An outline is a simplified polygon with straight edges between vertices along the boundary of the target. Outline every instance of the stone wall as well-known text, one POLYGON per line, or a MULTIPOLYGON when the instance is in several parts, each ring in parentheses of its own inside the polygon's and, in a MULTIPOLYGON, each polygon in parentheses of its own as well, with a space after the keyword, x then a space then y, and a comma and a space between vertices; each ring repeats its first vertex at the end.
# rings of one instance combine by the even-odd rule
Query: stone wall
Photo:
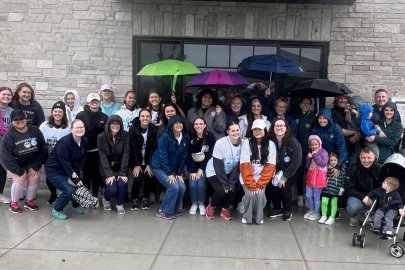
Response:
POLYGON ((171 0, 90 0, 81 1, 64 0, 0 0, 0 58, 2 62, 0 69, 0 85, 6 85, 14 88, 20 81, 26 81, 35 87, 37 96, 45 108, 50 108, 52 103, 63 95, 67 88, 79 89, 83 97, 91 91, 96 91, 101 83, 111 83, 120 95, 132 87, 132 35, 222 38, 270 39, 314 41, 330 41, 330 50, 328 72, 330 79, 347 83, 355 92, 360 93, 366 98, 370 98, 372 88, 386 88, 394 94, 405 95, 404 77, 405 55, 404 45, 405 41, 405 0, 357 0, 353 6, 281 4, 231 3, 171 0))

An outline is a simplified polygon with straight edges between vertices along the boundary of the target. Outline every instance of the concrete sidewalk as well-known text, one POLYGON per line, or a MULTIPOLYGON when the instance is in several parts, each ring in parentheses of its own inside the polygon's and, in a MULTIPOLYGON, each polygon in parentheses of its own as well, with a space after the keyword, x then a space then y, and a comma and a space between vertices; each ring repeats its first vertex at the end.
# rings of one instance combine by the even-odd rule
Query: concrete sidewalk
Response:
POLYGON ((389 247, 393 242, 380 240, 377 236, 367 232, 365 248, 353 247, 351 243, 352 235, 359 230, 348 226, 348 219, 345 215, 333 226, 321 225, 317 223, 304 220, 302 209, 295 209, 291 222, 284 222, 280 219, 265 219, 264 225, 243 225, 239 214, 234 214, 235 220, 228 222, 218 217, 211 222, 198 215, 190 216, 186 208, 183 215, 170 222, 154 217, 157 207, 156 203, 150 210, 131 211, 129 205, 125 205, 126 215, 118 215, 115 210, 106 212, 101 208, 87 210, 85 215, 77 215, 68 210, 69 219, 65 221, 55 220, 49 215, 52 207, 47 205, 48 192, 42 189, 38 195, 39 211, 24 209, 22 214, 12 214, 6 205, 0 205, 0 269, 59 269, 134 269, 138 270, 147 269, 225 269, 356 269, 405 269, 405 256, 399 260, 389 255, 389 247))

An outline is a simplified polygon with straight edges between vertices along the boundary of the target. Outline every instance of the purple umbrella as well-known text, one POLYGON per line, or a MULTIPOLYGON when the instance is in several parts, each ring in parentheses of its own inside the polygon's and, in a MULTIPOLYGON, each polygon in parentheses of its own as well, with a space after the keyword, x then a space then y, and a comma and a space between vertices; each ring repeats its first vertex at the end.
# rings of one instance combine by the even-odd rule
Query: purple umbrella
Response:
POLYGON ((186 86, 189 87, 240 87, 245 86, 249 84, 247 80, 241 75, 235 72, 220 70, 212 70, 214 71, 204 72, 199 74, 193 77, 186 86))

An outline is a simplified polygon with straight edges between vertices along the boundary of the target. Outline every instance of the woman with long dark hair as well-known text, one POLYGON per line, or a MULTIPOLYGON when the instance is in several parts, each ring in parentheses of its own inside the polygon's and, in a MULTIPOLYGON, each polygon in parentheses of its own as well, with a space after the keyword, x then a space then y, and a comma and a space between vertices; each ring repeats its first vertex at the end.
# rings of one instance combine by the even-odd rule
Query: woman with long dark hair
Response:
POLYGON ((250 137, 252 134, 252 130, 251 128, 253 123, 256 119, 260 119, 264 121, 265 122, 267 131, 269 131, 270 127, 270 122, 268 121, 266 116, 262 114, 263 108, 261 101, 257 98, 252 98, 248 104, 249 106, 247 114, 243 115, 238 118, 239 122, 241 137, 242 138, 250 137))
MULTIPOLYGON (((62 101, 57 101, 53 106, 51 110, 51 114, 48 118, 48 120, 41 124, 39 128, 43 135, 48 148, 48 153, 50 154, 57 142, 63 137, 67 135, 71 132, 70 125, 67 118, 66 110, 65 105, 62 101)), ((51 193, 48 203, 50 205, 54 204, 57 197, 56 189, 54 185, 49 181, 48 176, 46 181, 48 188, 51 193)))
POLYGON ((129 133, 124 130, 122 120, 118 115, 111 115, 107 121, 104 132, 98 135, 97 142, 100 160, 100 174, 105 184, 105 190, 102 201, 103 201, 104 210, 109 211, 111 210, 110 198, 116 196, 117 198, 117 204, 116 206, 118 214, 125 214, 125 210, 123 204, 127 194, 128 170, 130 147, 129 133))
POLYGON ((187 161, 187 169, 186 176, 189 181, 189 188, 192 206, 189 211, 190 214, 195 215, 198 208, 200 215, 205 215, 205 203, 206 180, 205 171, 208 161, 211 159, 213 150, 215 143, 215 138, 207 129, 205 121, 203 117, 198 117, 194 120, 191 135, 191 139, 187 161))
POLYGON ((197 98, 197 102, 195 107, 190 109, 187 113, 187 120, 191 123, 193 123, 196 117, 203 117, 206 122, 207 130, 212 133, 217 140, 225 136, 224 132, 226 128, 226 116, 220 105, 218 105, 218 100, 216 92, 209 89, 204 89, 199 92, 197 98))
POLYGON ((242 200, 244 207, 244 211, 242 221, 245 224, 250 224, 254 221, 258 224, 263 224, 263 210, 266 204, 265 188, 274 174, 276 166, 276 148, 274 143, 269 139, 266 127, 266 122, 261 119, 255 119, 251 128, 252 132, 252 136, 243 143, 241 151, 240 168, 240 180, 245 194, 242 200))
POLYGON ((267 190, 274 207, 267 216, 273 218, 282 216, 284 221, 289 221, 292 216, 291 210, 292 198, 292 186, 300 176, 297 173, 302 161, 302 151, 301 146, 296 138, 293 136, 286 119, 278 119, 272 122, 269 135, 271 140, 274 142, 277 150, 276 174, 272 181, 272 185, 268 185, 267 190))
POLYGON ((26 115, 28 124, 34 125, 38 127, 45 121, 45 117, 43 109, 41 105, 35 100, 35 96, 33 88, 27 83, 22 83, 17 86, 17 88, 14 93, 13 100, 10 105, 14 109, 21 109, 26 115))

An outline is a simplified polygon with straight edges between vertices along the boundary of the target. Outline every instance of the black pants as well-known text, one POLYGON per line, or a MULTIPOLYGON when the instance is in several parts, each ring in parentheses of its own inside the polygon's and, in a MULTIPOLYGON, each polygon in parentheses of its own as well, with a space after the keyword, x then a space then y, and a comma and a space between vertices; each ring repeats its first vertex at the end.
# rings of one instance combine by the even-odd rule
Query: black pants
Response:
POLYGON ((297 195, 300 196, 304 196, 304 184, 305 182, 307 169, 306 169, 304 164, 301 164, 301 165, 298 170, 296 174, 297 176, 296 186, 297 188, 297 195))
POLYGON ((220 182, 216 176, 210 176, 212 177, 208 177, 208 180, 214 189, 214 192, 211 198, 211 202, 210 205, 214 207, 215 207, 219 206, 225 209, 228 209, 232 202, 234 201, 236 194, 235 190, 225 192, 223 185, 220 182))
POLYGON ((291 211, 292 197, 292 186, 295 184, 297 177, 301 177, 298 170, 297 173, 292 177, 288 179, 285 183, 285 187, 281 188, 272 184, 267 185, 266 192, 266 196, 268 200, 270 199, 273 204, 275 210, 279 210, 281 209, 289 211, 291 211))
POLYGON ((139 177, 134 177, 134 179, 131 191, 131 198, 132 200, 140 198, 139 197, 139 196, 143 183, 143 198, 145 198, 149 200, 149 194, 151 193, 153 180, 152 182, 153 177, 150 177, 148 173, 144 171, 146 167, 146 165, 142 165, 141 167, 141 171, 138 176, 139 177))
POLYGON ((46 178, 46 182, 47 186, 51 193, 52 194, 56 195, 56 187, 50 182, 48 178, 46 178))
POLYGON ((7 172, 0 164, 0 194, 3 194, 4 189, 6 181, 7 173, 7 172))
POLYGON ((101 178, 99 164, 99 155, 98 151, 94 152, 89 152, 88 151, 87 156, 83 169, 83 183, 85 187, 92 191, 92 195, 96 197, 98 196, 98 192, 102 181, 101 178))

